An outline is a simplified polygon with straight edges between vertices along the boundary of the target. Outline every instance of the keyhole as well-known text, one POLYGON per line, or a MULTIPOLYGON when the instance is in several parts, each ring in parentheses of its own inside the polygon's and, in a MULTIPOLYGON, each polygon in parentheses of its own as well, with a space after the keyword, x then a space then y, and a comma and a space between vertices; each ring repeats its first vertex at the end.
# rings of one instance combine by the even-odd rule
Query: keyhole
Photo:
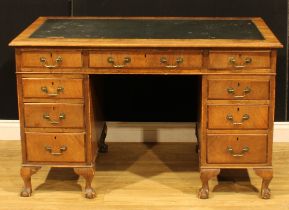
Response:
POLYGON ((53 106, 52 108, 54 112, 55 108, 55 107, 53 106))
POLYGON ((240 85, 239 81, 237 84, 238 88, 240 85))
POLYGON ((51 83, 53 87, 54 83, 54 82, 51 83))
POLYGON ((55 141, 56 140, 56 136, 54 136, 55 141))
POLYGON ((239 141, 239 137, 238 136, 236 140, 239 141))
POLYGON ((238 107, 237 110, 238 111, 241 109, 238 107))
POLYGON ((145 53, 144 57, 146 58, 147 56, 145 53))

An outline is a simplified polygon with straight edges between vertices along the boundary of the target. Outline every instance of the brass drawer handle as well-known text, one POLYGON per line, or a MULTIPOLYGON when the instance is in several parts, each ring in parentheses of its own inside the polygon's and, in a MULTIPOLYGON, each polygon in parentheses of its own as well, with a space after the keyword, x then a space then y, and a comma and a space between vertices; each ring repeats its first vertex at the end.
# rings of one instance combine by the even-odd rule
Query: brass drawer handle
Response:
POLYGON ((230 146, 228 146, 226 150, 227 150, 228 154, 229 153, 234 157, 240 157, 244 156, 245 153, 249 152, 249 147, 245 146, 240 153, 235 153, 232 147, 230 146))
POLYGON ((40 62, 42 65, 43 66, 47 68, 55 68, 59 67, 63 60, 61 56, 58 56, 55 61, 55 64, 54 65, 50 65, 47 63, 47 59, 44 57, 40 57, 40 62))
POLYGON ((232 114, 228 114, 226 117, 226 119, 232 123, 234 125, 241 125, 245 122, 243 121, 249 120, 250 116, 248 114, 244 114, 242 118, 242 121, 240 122, 235 122, 233 118, 232 114))
POLYGON ((44 147, 46 151, 50 153, 52 155, 56 156, 63 155, 64 152, 67 151, 67 146, 66 145, 62 145, 59 149, 59 152, 53 152, 52 147, 50 146, 46 146, 44 147))
POLYGON ((243 62, 243 64, 240 64, 238 65, 235 57, 229 57, 229 62, 234 68, 239 69, 245 68, 246 66, 247 65, 251 63, 252 63, 252 58, 248 57, 247 56, 243 62))
POLYGON ((49 121, 51 123, 49 124, 55 125, 59 124, 61 120, 64 120, 65 118, 65 113, 60 113, 59 117, 59 121, 58 121, 51 119, 49 114, 48 113, 44 113, 43 116, 43 118, 49 121))
MULTIPOLYGON (((165 65, 166 68, 175 68, 179 67, 180 64, 184 62, 182 61, 184 61, 182 57, 178 57, 175 62, 175 65, 171 64, 173 65, 165 65)), ((168 64, 166 63, 168 62, 166 57, 161 57, 160 59, 160 63, 164 64, 168 64)))
POLYGON ((54 96, 58 96, 61 92, 64 92, 64 88, 63 87, 59 87, 57 88, 55 93, 50 93, 49 94, 48 89, 46 86, 42 86, 44 87, 41 87, 41 91, 45 93, 49 96, 56 97, 54 96))
POLYGON ((127 64, 131 62, 131 58, 129 57, 125 57, 123 60, 123 64, 116 64, 113 57, 108 57, 107 62, 111 64, 113 64, 111 65, 115 68, 124 68, 126 65, 127 64))
POLYGON ((246 87, 243 91, 244 94, 242 95, 234 95, 235 93, 235 89, 230 87, 231 88, 227 88, 228 95, 229 94, 233 95, 234 98, 243 98, 251 92, 251 88, 250 87, 246 87))

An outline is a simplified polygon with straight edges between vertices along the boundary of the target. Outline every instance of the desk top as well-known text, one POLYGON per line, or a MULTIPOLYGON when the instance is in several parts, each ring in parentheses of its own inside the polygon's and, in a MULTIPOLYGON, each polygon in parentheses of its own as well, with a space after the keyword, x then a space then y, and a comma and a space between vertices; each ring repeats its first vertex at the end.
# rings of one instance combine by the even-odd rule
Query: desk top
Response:
POLYGON ((59 46, 63 47, 72 46, 76 47, 80 46, 85 47, 239 47, 278 48, 282 46, 261 18, 155 18, 112 18, 104 17, 100 18, 86 17, 69 17, 40 17, 29 27, 10 43, 11 46, 50 46, 55 47, 59 46))

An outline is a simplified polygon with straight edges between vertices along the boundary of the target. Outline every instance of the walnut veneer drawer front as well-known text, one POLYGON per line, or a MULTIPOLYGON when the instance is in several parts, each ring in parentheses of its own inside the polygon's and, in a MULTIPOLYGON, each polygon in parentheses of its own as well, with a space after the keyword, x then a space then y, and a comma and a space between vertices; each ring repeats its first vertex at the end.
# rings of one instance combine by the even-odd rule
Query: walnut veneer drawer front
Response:
POLYGON ((209 53, 209 57, 208 68, 211 69, 221 69, 219 70, 226 69, 269 69, 271 68, 270 57, 270 51, 255 51, 257 52, 251 51, 210 51, 209 53))
POLYGON ((38 78, 24 78, 22 79, 23 89, 23 97, 26 98, 83 98, 83 80, 81 79, 60 79, 52 78, 54 79, 38 78))
POLYGON ((33 128, 34 127, 38 128, 41 127, 47 127, 76 128, 84 128, 84 104, 76 104, 54 103, 24 103, 24 118, 25 126, 33 128))
POLYGON ((250 135, 240 134, 242 135, 231 134, 218 135, 207 135, 207 163, 216 164, 221 164, 219 163, 227 164, 250 163, 267 163, 267 135, 263 134, 250 135))
POLYGON ((144 52, 124 52, 118 51, 120 52, 91 52, 89 55, 89 66, 99 68, 170 68, 168 69, 175 68, 202 68, 202 55, 200 51, 177 51, 173 52, 165 51, 154 51, 146 53, 144 52))
POLYGON ((43 161, 52 162, 85 162, 85 133, 26 133, 26 139, 27 161, 34 161, 39 162, 43 161))
POLYGON ((208 79, 208 99, 234 99, 238 100, 243 99, 268 100, 269 98, 270 82, 269 80, 239 79, 208 79))
POLYGON ((268 113, 269 109, 268 105, 208 105, 208 128, 211 129, 268 129, 268 113))
POLYGON ((32 52, 28 51, 26 52, 22 52, 21 63, 21 67, 25 67, 34 68, 38 67, 42 68, 78 68, 82 67, 82 56, 80 51, 51 51, 53 52, 45 51, 38 51, 32 52))

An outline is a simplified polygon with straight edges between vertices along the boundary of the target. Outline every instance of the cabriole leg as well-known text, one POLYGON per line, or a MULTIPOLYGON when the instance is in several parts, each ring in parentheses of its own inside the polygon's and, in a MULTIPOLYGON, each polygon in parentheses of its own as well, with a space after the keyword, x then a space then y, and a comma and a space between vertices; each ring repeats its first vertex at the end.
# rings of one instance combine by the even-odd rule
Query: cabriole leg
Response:
POLYGON ((85 187, 84 194, 86 198, 91 199, 95 197, 96 196, 95 191, 92 187, 91 185, 94 175, 94 168, 90 167, 91 168, 74 168, 75 173, 79 175, 79 176, 83 176, 86 181, 85 187))
POLYGON ((269 187, 269 185, 273 177, 273 169, 266 169, 258 168, 254 169, 254 170, 257 175, 262 178, 261 194, 261 198, 266 199, 270 199, 271 193, 269 187))
POLYGON ((207 199, 209 196, 209 187, 208 182, 211 178, 215 177, 220 173, 220 169, 201 169, 200 172, 200 178, 202 182, 202 186, 199 190, 198 197, 201 199, 207 199))
POLYGON ((29 167, 23 166, 20 171, 20 174, 24 182, 24 186, 20 194, 21 197, 30 197, 32 192, 31 177, 34 174, 42 167, 29 167))

